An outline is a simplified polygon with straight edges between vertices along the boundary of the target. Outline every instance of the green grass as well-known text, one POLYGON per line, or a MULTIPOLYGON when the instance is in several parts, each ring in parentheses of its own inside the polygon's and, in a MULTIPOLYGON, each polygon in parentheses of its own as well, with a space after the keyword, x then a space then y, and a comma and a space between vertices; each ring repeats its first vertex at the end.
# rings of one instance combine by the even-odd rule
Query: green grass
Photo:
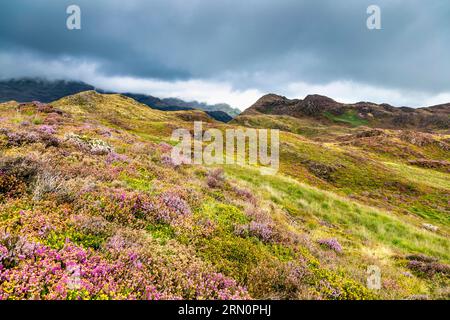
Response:
POLYGON ((337 226, 345 233, 350 236, 355 244, 368 241, 375 246, 380 243, 402 253, 421 253, 438 257, 447 261, 450 261, 450 241, 446 238, 418 228, 404 219, 399 218, 387 212, 356 203, 348 199, 340 197, 334 194, 305 185, 288 178, 277 176, 261 176, 256 170, 249 174, 250 168, 228 167, 226 171, 230 176, 246 181, 261 192, 267 199, 271 199, 283 207, 292 215, 309 220, 322 220, 337 226))
POLYGON ((359 117, 355 111, 348 111, 343 114, 338 116, 334 115, 329 112, 324 112, 324 115, 330 120, 337 122, 345 123, 353 126, 356 127, 369 124, 368 123, 368 121, 359 117))
POLYGON ((429 169, 425 169, 407 165, 406 164, 389 162, 385 162, 384 164, 393 170, 397 176, 402 176, 415 183, 432 187, 436 187, 450 191, 450 175, 445 173, 429 169))

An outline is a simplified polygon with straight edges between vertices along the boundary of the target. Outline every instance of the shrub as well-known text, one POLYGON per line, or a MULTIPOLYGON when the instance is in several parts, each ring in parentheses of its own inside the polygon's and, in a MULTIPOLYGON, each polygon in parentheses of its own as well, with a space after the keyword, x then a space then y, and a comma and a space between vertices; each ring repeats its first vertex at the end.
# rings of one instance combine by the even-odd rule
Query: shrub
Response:
POLYGON ((427 277, 431 277, 438 274, 443 275, 449 277, 450 275, 450 266, 448 265, 434 261, 419 259, 421 260, 415 260, 409 261, 407 267, 411 270, 419 274, 427 277))
POLYGON ((438 258, 433 257, 422 254, 413 254, 405 256, 406 261, 407 259, 406 267, 413 271, 417 276, 431 278, 437 275, 445 277, 450 277, 450 266, 447 264, 439 262, 438 258))
POLYGON ((119 154, 113 151, 109 153, 105 161, 109 165, 115 162, 126 162, 128 161, 128 157, 125 155, 119 154))
POLYGON ((36 143, 40 141, 40 138, 38 134, 34 132, 15 132, 7 131, 6 134, 8 141, 8 146, 23 146, 21 145, 36 143))
POLYGON ((233 191, 235 192, 237 196, 246 200, 251 204, 255 206, 257 204, 257 200, 251 191, 247 189, 239 188, 235 186, 234 188, 233 186, 233 191))
POLYGON ((318 240, 318 243, 323 246, 334 251, 338 253, 341 253, 343 249, 342 248, 342 247, 338 241, 337 239, 333 238, 329 239, 324 239, 318 240))
POLYGON ((194 252, 183 246, 176 245, 172 242, 166 244, 164 248, 152 246, 137 234, 128 232, 121 232, 111 237, 106 246, 113 258, 120 261, 124 259, 130 259, 135 263, 129 267, 139 267, 147 278, 151 274, 155 282, 158 283, 157 288, 165 288, 168 294, 179 298, 188 299, 249 299, 246 289, 238 285, 235 280, 229 278, 220 273, 215 272, 196 257, 194 252), (165 252, 174 252, 177 254, 162 254, 161 249, 165 252))
POLYGON ((435 262, 439 261, 438 260, 437 258, 428 256, 423 254, 414 254, 406 256, 406 259, 412 261, 417 261, 430 263, 435 262))
POLYGON ((236 235, 245 237, 248 236, 253 236, 265 242, 268 242, 272 240, 274 235, 272 226, 270 224, 266 223, 261 223, 254 221, 253 221, 248 224, 244 225, 236 226, 235 231, 236 235))
POLYGON ((175 158, 171 155, 169 154, 165 154, 161 156, 161 163, 166 166, 169 167, 173 168, 177 168, 184 164, 189 164, 191 163, 191 159, 186 157, 180 156, 175 158))
MULTIPOLYGON (((122 190, 111 191, 108 196, 101 198, 96 208, 89 209, 98 211, 109 221, 115 221, 125 225, 144 225, 145 221, 168 223, 175 223, 176 220, 184 218, 192 214, 189 204, 175 192, 165 192, 155 197, 150 198, 146 193, 132 192, 126 192, 122 190)), ((90 198, 89 202, 95 204, 90 198)))
POLYGON ((107 154, 113 151, 113 148, 108 144, 102 140, 98 139, 92 139, 89 144, 91 153, 95 155, 102 155, 107 154))
POLYGON ((44 143, 46 147, 53 146, 58 146, 60 140, 47 132, 41 131, 20 132, 22 131, 12 132, 8 130, 4 130, 1 132, 7 136, 7 146, 22 146, 27 144, 40 143, 38 142, 44 143))
POLYGON ((44 170, 37 177, 37 179, 34 185, 33 196, 33 200, 40 200, 44 198, 46 194, 52 193, 56 195, 61 199, 66 200, 70 200, 69 190, 67 190, 66 186, 65 181, 61 175, 59 174, 44 170))
POLYGON ((171 167, 175 167, 176 165, 176 163, 175 163, 170 155, 162 155, 161 158, 161 163, 166 166, 171 167))
POLYGON ((54 193, 60 191, 64 188, 63 183, 63 179, 59 175, 52 173, 48 171, 43 171, 38 175, 35 185, 34 183, 33 198, 35 200, 42 200, 47 193, 54 193))
POLYGON ((260 261, 258 264, 249 274, 249 290, 253 297, 257 299, 297 299, 318 298, 311 293, 312 291, 308 284, 311 274, 303 261, 294 261, 284 262, 274 259, 260 261))
POLYGON ((12 175, 8 175, 4 173, 4 172, 0 170, 0 200, 4 197, 8 198, 11 197, 17 197, 21 195, 26 192, 26 187, 25 183, 16 177, 12 175))
POLYGON ((28 121, 22 121, 20 124, 20 126, 24 127, 28 127, 32 124, 28 121))
POLYGON ((113 148, 109 144, 102 140, 98 139, 93 139, 85 136, 81 136, 73 133, 66 134, 66 140, 70 142, 83 151, 88 152, 94 155, 105 155, 113 151, 113 148))
POLYGON ((159 222, 167 223, 171 224, 175 222, 178 218, 184 218, 191 215, 191 210, 189 204, 182 198, 174 192, 165 192, 158 196, 149 206, 149 211, 154 218, 159 222))
POLYGON ((169 144, 164 142, 162 142, 158 144, 158 146, 163 153, 170 153, 173 147, 169 144))
POLYGON ((225 180, 223 173, 224 175, 224 173, 222 169, 216 169, 209 172, 207 178, 207 185, 211 188, 222 188, 224 184, 225 180))
POLYGON ((74 224, 76 229, 86 234, 90 234, 98 236, 105 235, 109 234, 111 227, 109 222, 102 217, 98 216, 92 216, 78 215, 71 218, 74 224))
POLYGON ((175 213, 176 215, 181 216, 186 216, 191 214, 191 210, 189 206, 186 201, 176 194, 172 192, 166 192, 161 195, 161 197, 162 201, 167 208, 175 213))
POLYGON ((31 182, 34 178, 40 169, 41 164, 35 160, 29 157, 17 156, 19 157, 14 157, 8 156, 10 157, 4 157, 0 158, 0 169, 4 174, 14 176, 19 179, 27 183, 31 182))
POLYGON ((43 133, 40 137, 40 141, 47 147, 51 147, 50 146, 54 147, 58 147, 60 144, 60 140, 56 137, 51 134, 47 133, 43 133))
POLYGON ((62 114, 64 113, 60 110, 53 107, 52 105, 44 103, 37 101, 33 101, 32 103, 36 108, 38 112, 45 113, 53 113, 62 114))
MULTIPOLYGON (((0 300, 7 299, 158 299, 171 297, 157 290, 153 282, 152 276, 144 273, 132 256, 114 262, 110 262, 88 250, 69 244, 59 250, 50 248, 46 246, 31 243, 33 250, 22 255, 16 265, 4 267, 3 262, 0 271, 0 300)), ((3 246, 0 250, 2 250, 2 255, 16 255, 3 246)))
POLYGON ((46 134, 51 135, 56 133, 56 131, 54 127, 49 125, 41 125, 39 128, 40 131, 46 134))
POLYGON ((247 208, 245 211, 246 216, 255 221, 261 223, 267 223, 271 221, 271 219, 269 215, 265 210, 261 210, 260 208, 252 207, 251 208, 247 208))

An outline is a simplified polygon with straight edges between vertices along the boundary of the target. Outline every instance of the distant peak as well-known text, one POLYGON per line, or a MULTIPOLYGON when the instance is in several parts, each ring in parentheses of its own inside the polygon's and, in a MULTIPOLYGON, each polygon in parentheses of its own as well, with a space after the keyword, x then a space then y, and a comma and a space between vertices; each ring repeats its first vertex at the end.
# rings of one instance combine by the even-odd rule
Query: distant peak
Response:
POLYGON ((304 101, 316 102, 321 103, 336 103, 336 101, 329 97, 317 94, 310 94, 312 95, 307 95, 304 99, 304 101))
POLYGON ((261 97, 258 101, 261 102, 275 101, 282 100, 286 100, 288 99, 284 96, 279 95, 271 93, 270 93, 261 97))

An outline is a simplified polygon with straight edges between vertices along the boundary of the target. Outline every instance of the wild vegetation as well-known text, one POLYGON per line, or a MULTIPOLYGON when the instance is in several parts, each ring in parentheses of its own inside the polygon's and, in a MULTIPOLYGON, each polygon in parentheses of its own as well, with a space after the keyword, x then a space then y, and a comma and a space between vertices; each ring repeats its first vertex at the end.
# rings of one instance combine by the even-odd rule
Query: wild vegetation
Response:
POLYGON ((105 95, 89 91, 63 98, 50 104, 6 102, 0 105, 0 299, 450 299, 450 253, 450 189, 448 165, 450 158, 450 135, 444 131, 425 133, 403 130, 372 129, 357 121, 354 114, 343 115, 336 124, 329 125, 283 115, 244 115, 228 125, 211 120, 201 111, 164 112, 152 109, 122 95, 105 95), (169 156, 174 142, 169 139, 174 128, 192 129, 192 120, 206 120, 205 126, 223 130, 231 126, 276 127, 281 129, 280 173, 272 176, 261 175, 257 167, 184 165, 175 165, 169 156), (376 264, 381 270, 381 290, 372 290, 366 287, 367 267, 376 264))

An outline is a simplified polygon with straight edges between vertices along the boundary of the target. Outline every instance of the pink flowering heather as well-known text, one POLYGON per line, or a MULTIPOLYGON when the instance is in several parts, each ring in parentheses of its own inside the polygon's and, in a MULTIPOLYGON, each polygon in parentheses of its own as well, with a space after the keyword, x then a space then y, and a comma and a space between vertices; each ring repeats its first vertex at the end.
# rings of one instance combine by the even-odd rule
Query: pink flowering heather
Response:
POLYGON ((323 239, 318 241, 319 244, 324 246, 336 252, 341 253, 343 249, 342 248, 342 247, 338 241, 337 239, 333 238, 329 239, 323 239))
POLYGON ((107 164, 111 164, 115 162, 126 162, 128 161, 128 157, 124 155, 119 154, 113 151, 109 153, 108 153, 107 157, 105 161, 107 164))
POLYGON ((191 210, 189 206, 186 201, 179 196, 174 193, 170 192, 167 192, 162 194, 161 198, 164 204, 177 215, 186 216, 191 214, 191 210))
POLYGON ((253 221, 248 224, 235 227, 235 233, 240 236, 252 236, 256 237, 265 242, 271 241, 273 237, 273 230, 271 225, 267 223, 262 223, 254 221, 253 221))
POLYGON ((222 188, 225 182, 224 173, 222 169, 216 169, 209 172, 207 178, 207 185, 211 188, 222 188))
POLYGON ((232 279, 226 277, 220 273, 211 273, 209 274, 202 274, 196 285, 196 299, 211 299, 228 300, 232 300, 248 298, 248 294, 245 289, 237 285, 236 281, 232 279))
POLYGON ((5 246, 1 247, 2 256, 0 272, 0 300, 7 299, 138 299, 168 299, 172 297, 157 290, 150 275, 145 274, 133 257, 113 262, 108 261, 88 250, 69 244, 59 251, 39 244, 33 244, 33 250, 25 254, 19 255, 16 263, 8 267, 3 264, 5 256, 10 254, 5 246))
POLYGON ((247 189, 237 188, 239 187, 233 187, 234 192, 241 198, 245 199, 246 200, 253 205, 256 206, 257 202, 257 200, 251 191, 247 189))
POLYGON ((171 156, 166 154, 161 157, 161 163, 166 166, 170 167, 174 167, 175 165, 175 163, 173 161, 171 156))
POLYGON ((177 219, 186 217, 192 214, 189 206, 186 201, 174 193, 170 192, 166 192, 159 196, 153 204, 153 213, 156 220, 162 222, 166 223, 173 224, 177 219))
POLYGON ((132 261, 129 265, 129 269, 137 268, 143 272, 146 276, 150 274, 156 275, 153 279, 158 283, 157 288, 166 288, 173 299, 176 297, 186 299, 249 299, 249 295, 246 289, 238 284, 235 280, 215 272, 207 266, 203 264, 194 256, 188 255, 188 260, 184 260, 183 255, 174 260, 153 256, 149 258, 149 254, 142 250, 142 245, 132 238, 123 234, 117 234, 110 238, 105 247, 110 253, 112 257, 120 261, 132 261))
POLYGON ((20 126, 27 127, 31 125, 31 122, 27 121, 22 121, 20 124, 20 126))
POLYGON ((7 248, 0 244, 0 271, 4 268, 3 266, 3 262, 5 258, 6 259, 8 255, 8 251, 7 248))
POLYGON ((47 134, 55 134, 56 132, 55 128, 53 126, 47 125, 42 125, 39 127, 39 131, 40 131, 47 134))
POLYGON ((163 153, 167 153, 171 152, 172 148, 173 148, 170 144, 163 142, 162 142, 158 144, 159 147, 163 153))
POLYGON ((176 168, 184 164, 189 165, 187 164, 191 164, 191 159, 188 157, 183 156, 181 155, 173 157, 171 154, 165 154, 161 156, 161 163, 166 166, 169 167, 176 168))

